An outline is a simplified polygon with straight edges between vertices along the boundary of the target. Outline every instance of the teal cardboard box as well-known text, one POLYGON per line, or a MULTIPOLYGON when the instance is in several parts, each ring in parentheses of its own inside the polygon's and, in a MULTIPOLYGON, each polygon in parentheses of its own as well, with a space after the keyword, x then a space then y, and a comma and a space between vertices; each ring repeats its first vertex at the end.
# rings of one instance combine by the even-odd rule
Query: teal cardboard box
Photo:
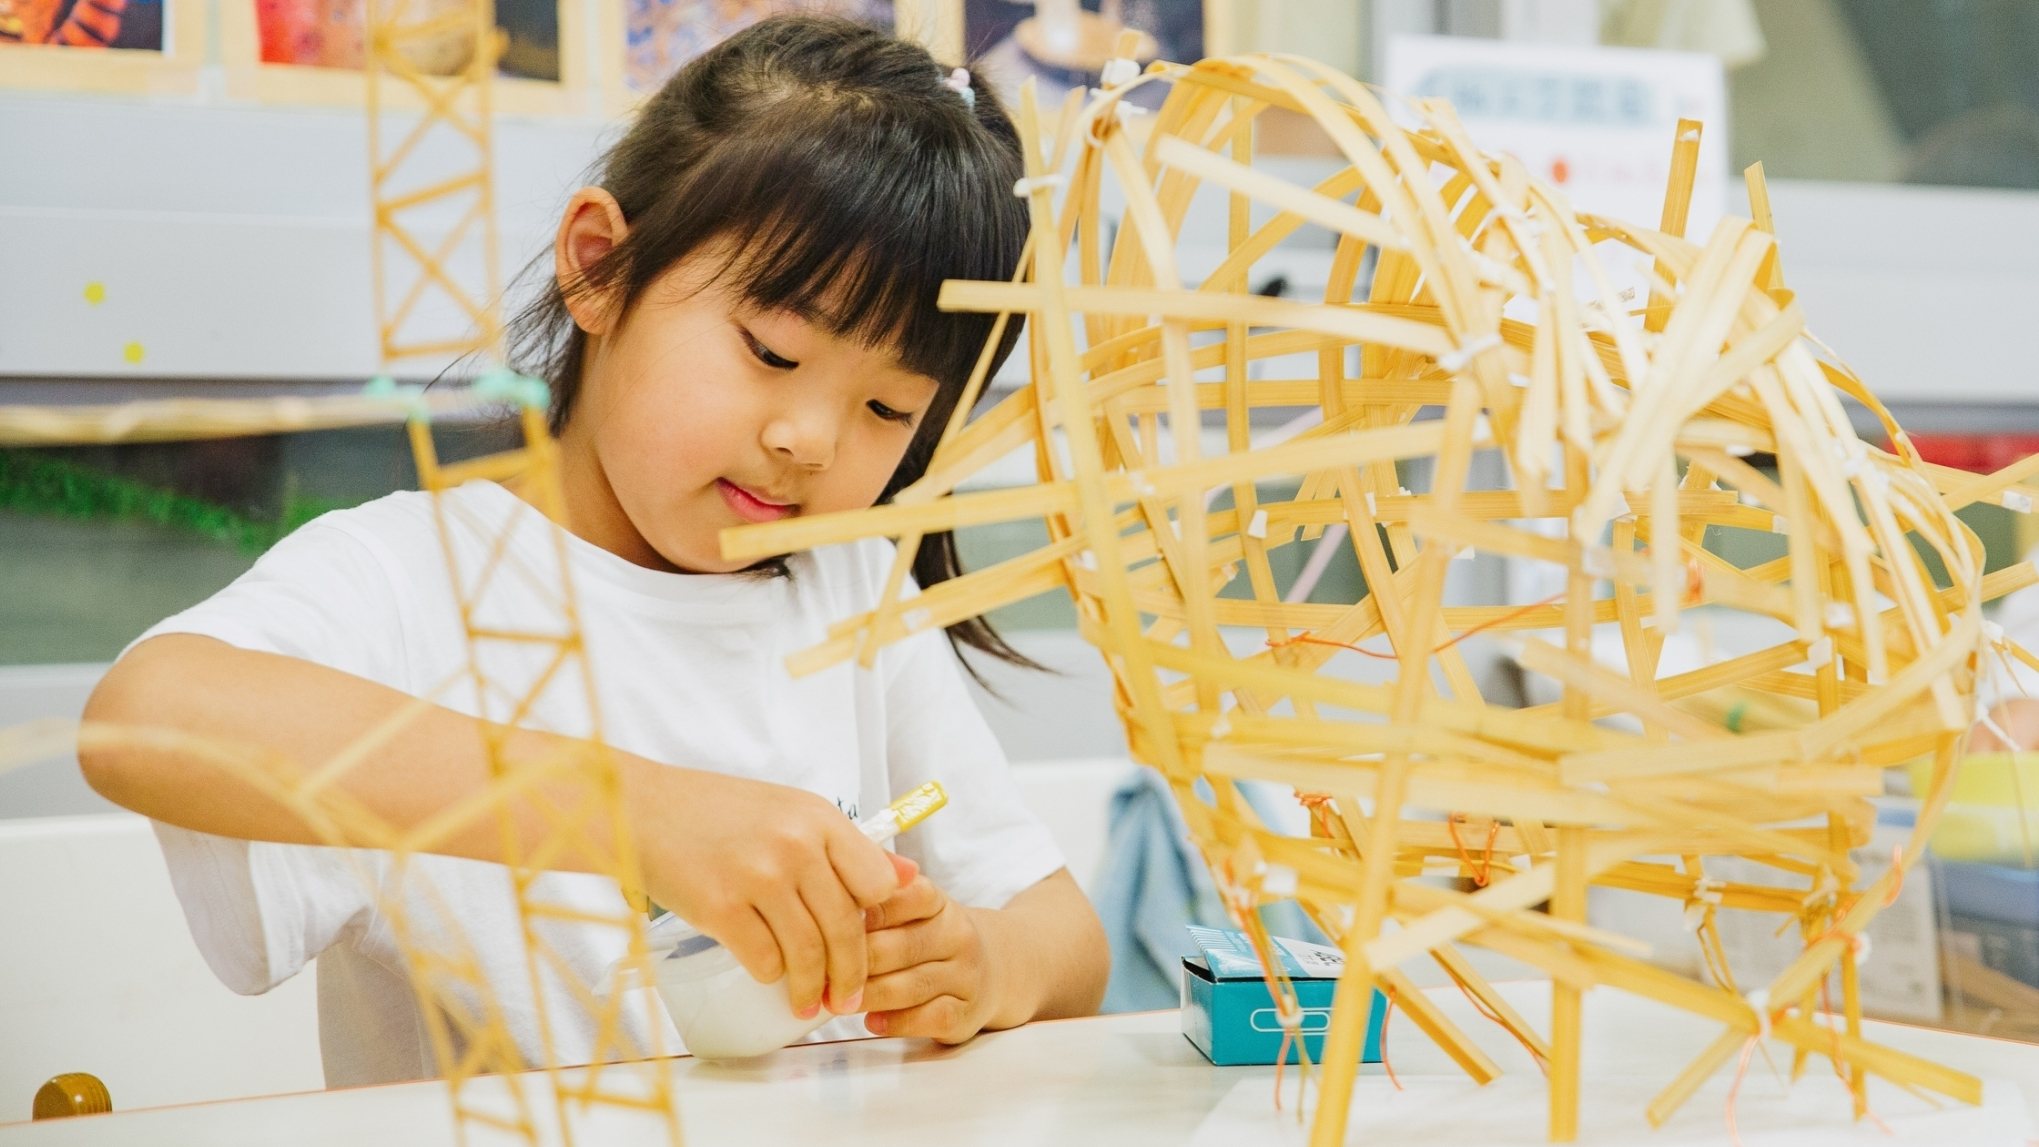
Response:
MULTIPOLYGON (((1245 933, 1193 926, 1189 929, 1203 956, 1183 958, 1181 1017, 1184 1035, 1215 1065, 1274 1065, 1282 1049, 1282 1030, 1265 974, 1245 933)), ((1302 1038, 1312 1062, 1322 1062, 1324 1031, 1328 1028, 1337 981, 1344 968, 1343 954, 1334 948, 1283 938, 1273 940, 1302 1007, 1302 1038)), ((1387 1001, 1378 990, 1374 991, 1362 1061, 1378 1062, 1387 1001)), ((1301 1049, 1290 1046, 1286 1063, 1298 1063, 1301 1049)))

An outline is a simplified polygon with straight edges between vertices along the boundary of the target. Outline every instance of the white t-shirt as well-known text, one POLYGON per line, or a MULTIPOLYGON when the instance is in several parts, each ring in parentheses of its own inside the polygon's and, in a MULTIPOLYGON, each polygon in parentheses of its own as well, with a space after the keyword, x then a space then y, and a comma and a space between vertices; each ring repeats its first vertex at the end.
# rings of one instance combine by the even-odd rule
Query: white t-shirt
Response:
MULTIPOLYGON (((558 537, 563 539, 607 742, 656 761, 797 786, 829 799, 855 818, 932 779, 947 787, 949 805, 896 844, 956 901, 995 908, 1064 865, 1048 831, 1021 803, 998 745, 972 703, 942 634, 932 630, 883 649, 872 672, 847 663, 795 681, 783 659, 825 639, 828 624, 875 607, 894 551, 881 540, 819 549, 789 558, 790 576, 665 574, 642 568, 570 535, 557 535, 537 512, 494 483, 476 481, 446 495, 449 544, 478 623, 543 627, 561 618, 558 537), (510 543, 491 566, 491 540, 507 528, 510 543)), ((437 1070, 401 955, 369 888, 388 877, 389 853, 231 840, 158 823, 155 827, 192 932, 207 962, 227 986, 245 995, 267 991, 317 958, 321 1047, 329 1087, 425 1078, 437 1070)), ((441 704, 476 714, 476 691, 462 674, 469 653, 430 496, 408 491, 323 517, 287 537, 230 587, 144 634, 193 633, 334 668, 441 704)), ((418 882, 427 881, 488 973, 526 1063, 542 1063, 537 1017, 506 868, 489 863, 420 855, 404 885, 412 916, 443 944, 454 933, 418 882)), ((570 671, 551 678, 523 725, 571 736, 592 732, 583 681, 570 671)), ((574 974, 592 985, 623 951, 616 930, 560 924, 547 934, 574 974)), ((527 643, 483 642, 487 674, 514 692, 541 678, 552 649, 527 643)), ((556 1050, 565 1064, 590 1059, 593 1026, 562 989, 546 992, 556 1050)), ((614 882, 585 874, 544 873, 541 896, 614 913, 623 903, 614 882)), ((843 1017, 812 1038, 865 1035, 855 1017, 843 1017)), ((489 697, 487 716, 505 718, 509 694, 489 697)), ((681 1048, 668 1022, 663 1047, 681 1048)))

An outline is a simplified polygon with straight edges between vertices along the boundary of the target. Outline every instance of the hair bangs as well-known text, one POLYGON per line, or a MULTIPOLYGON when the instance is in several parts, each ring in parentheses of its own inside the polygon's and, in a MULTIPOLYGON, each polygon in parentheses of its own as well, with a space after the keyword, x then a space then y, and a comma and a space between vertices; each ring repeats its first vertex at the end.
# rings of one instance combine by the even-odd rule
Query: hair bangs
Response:
POLYGON ((721 235, 731 246, 724 279, 755 307, 788 310, 838 336, 896 351, 900 365, 954 391, 967 379, 993 323, 989 315, 941 312, 936 303, 946 279, 1009 279, 1016 249, 1024 243, 1024 214, 981 210, 987 196, 1010 196, 1014 165, 1007 156, 970 153, 968 134, 930 142, 862 109, 834 109, 835 114, 811 119, 804 108, 780 121, 783 130, 758 132, 702 163, 703 180, 720 188, 721 235))

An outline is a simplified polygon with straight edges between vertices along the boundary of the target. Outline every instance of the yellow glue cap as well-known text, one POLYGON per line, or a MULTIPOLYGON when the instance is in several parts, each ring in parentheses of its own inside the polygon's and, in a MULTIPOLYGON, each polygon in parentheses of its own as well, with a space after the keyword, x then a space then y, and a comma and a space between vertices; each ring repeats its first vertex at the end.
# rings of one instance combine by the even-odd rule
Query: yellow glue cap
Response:
POLYGON ((897 820, 899 832, 907 831, 947 804, 947 794, 939 782, 929 781, 892 803, 887 809, 897 820))

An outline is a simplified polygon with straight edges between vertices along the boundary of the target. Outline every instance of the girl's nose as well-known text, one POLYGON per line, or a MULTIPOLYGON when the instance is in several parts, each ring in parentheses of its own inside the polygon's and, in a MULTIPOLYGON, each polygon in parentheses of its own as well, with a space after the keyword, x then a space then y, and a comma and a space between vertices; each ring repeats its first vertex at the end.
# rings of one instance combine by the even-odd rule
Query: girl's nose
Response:
POLYGON ((778 413, 767 423, 762 436, 763 446, 792 465, 815 470, 825 469, 832 463, 836 440, 835 420, 822 411, 814 409, 796 409, 778 413))

